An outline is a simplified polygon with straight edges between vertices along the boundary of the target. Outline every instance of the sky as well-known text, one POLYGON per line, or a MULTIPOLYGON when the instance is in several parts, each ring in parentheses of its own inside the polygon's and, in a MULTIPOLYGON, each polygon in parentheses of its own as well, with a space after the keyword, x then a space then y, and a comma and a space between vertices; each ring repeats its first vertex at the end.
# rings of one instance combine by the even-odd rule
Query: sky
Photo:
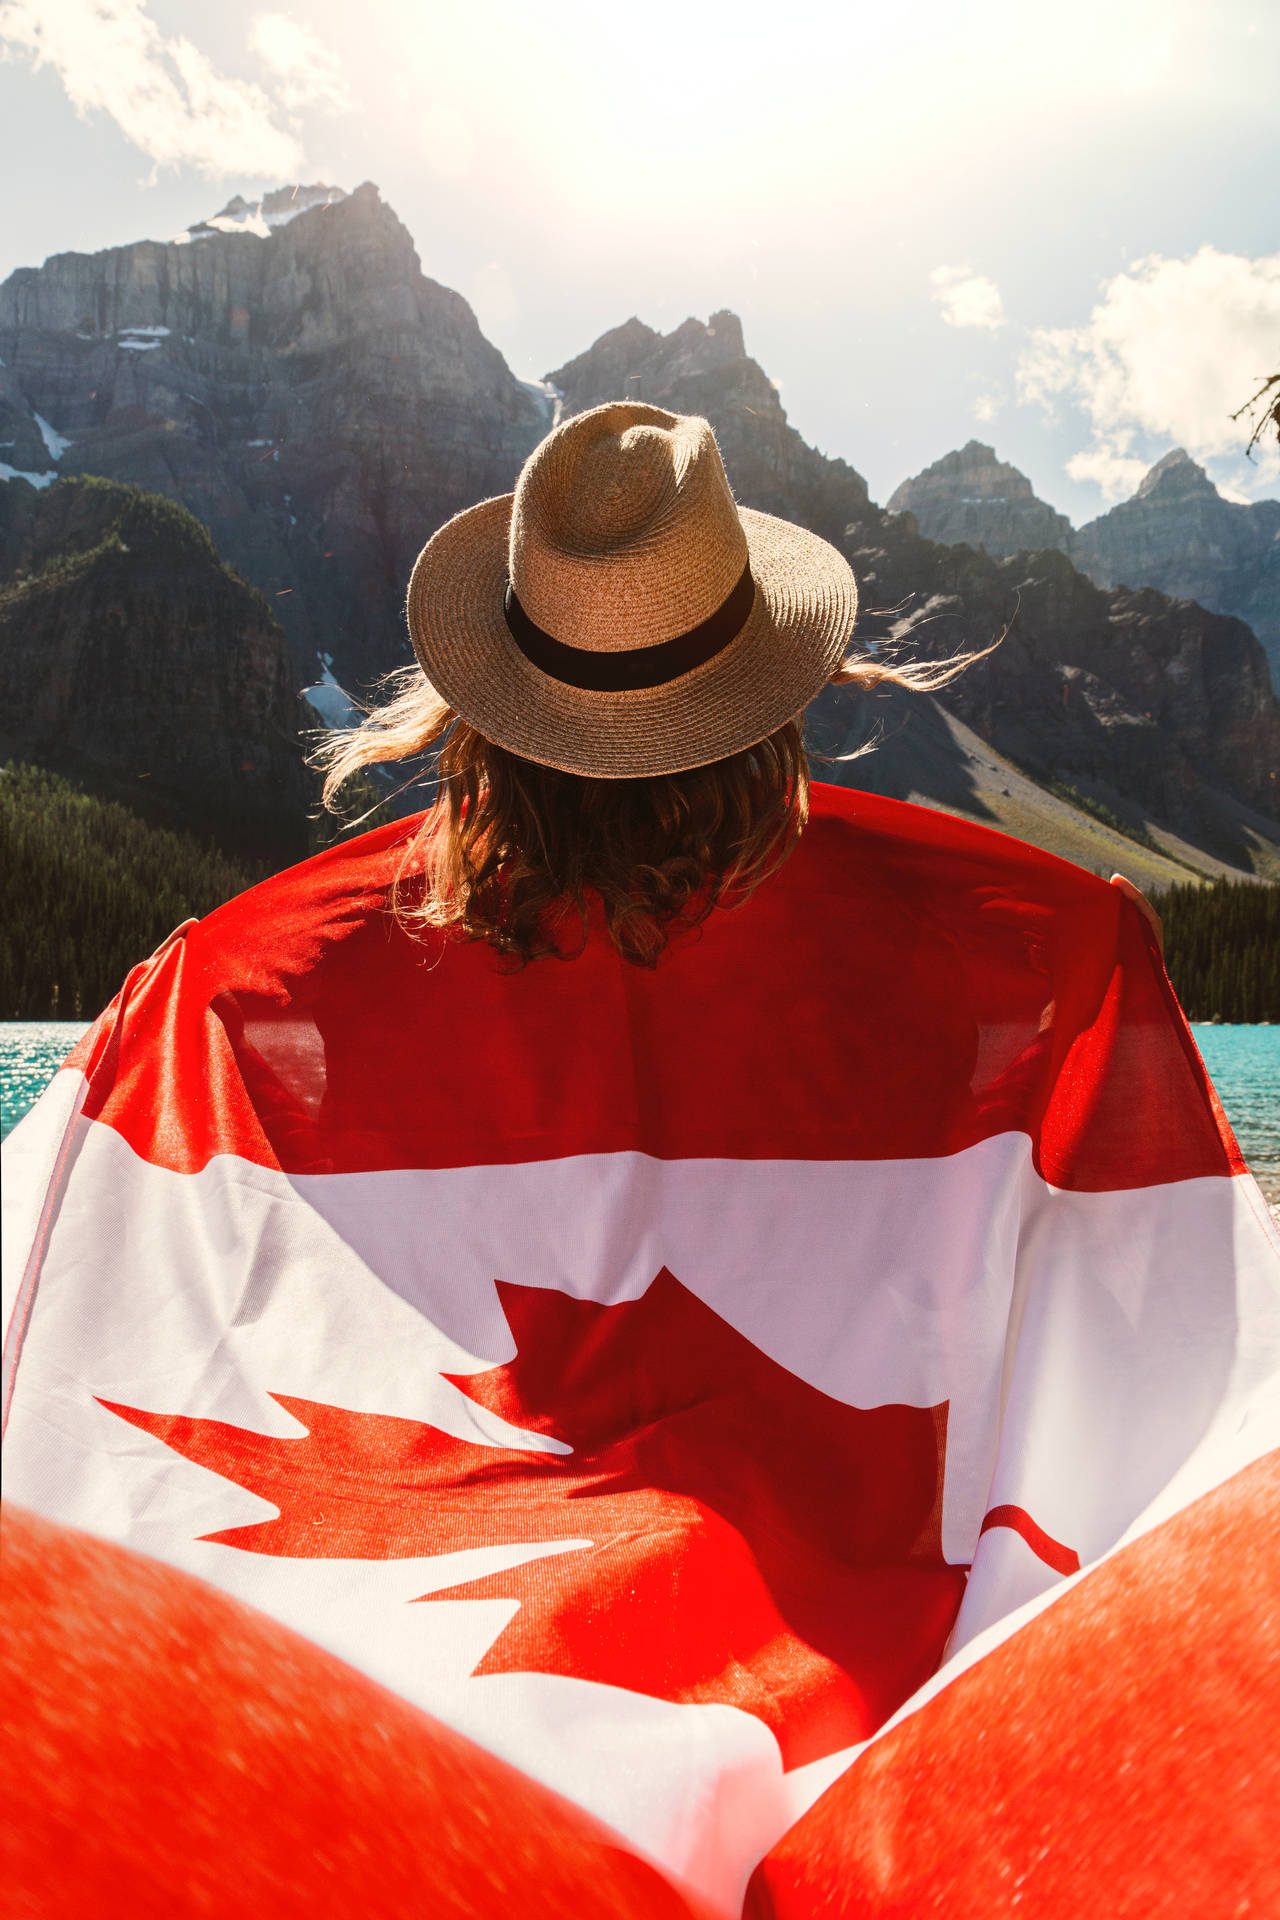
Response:
POLYGON ((1071 7, 1021 0, 742 1, 650 0, 642 10, 602 0, 301 1, 288 12, 250 0, 0 0, 0 117, 9 161, 0 224, 0 276, 53 254, 171 236, 226 203, 287 182, 376 183, 414 236, 425 273, 463 293, 518 376, 538 379, 633 314, 662 331, 729 306, 802 435, 862 471, 876 500, 950 449, 978 437, 1029 475, 1038 493, 1080 524, 1129 494, 1152 461, 1183 444, 1234 499, 1280 496, 1280 453, 1243 454, 1249 429, 1228 417, 1280 363, 1280 7, 1274 0, 1073 0, 1071 7))

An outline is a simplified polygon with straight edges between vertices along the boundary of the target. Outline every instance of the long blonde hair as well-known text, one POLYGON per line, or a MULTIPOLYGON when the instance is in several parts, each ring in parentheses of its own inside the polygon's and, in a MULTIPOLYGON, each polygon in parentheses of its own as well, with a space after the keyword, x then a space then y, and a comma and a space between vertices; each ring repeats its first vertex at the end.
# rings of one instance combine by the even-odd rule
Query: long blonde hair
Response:
MULTIPOLYGON (((436 748, 435 797, 404 857, 395 908, 403 920, 484 940, 515 963, 578 951, 588 933, 592 895, 599 899, 608 935, 625 960, 652 968, 676 929, 696 925, 717 906, 740 904, 789 857, 808 819, 810 775, 800 716, 757 744, 707 766, 644 778, 606 779, 568 773, 523 759, 483 737, 442 700, 417 665, 399 669, 382 683, 383 700, 356 726, 328 734, 311 759, 324 771, 323 802, 335 812, 347 783, 370 766, 411 760, 436 748)), ((936 662, 909 662, 887 644, 876 653, 848 656, 830 682, 866 690, 887 685, 932 693, 983 653, 936 662)))

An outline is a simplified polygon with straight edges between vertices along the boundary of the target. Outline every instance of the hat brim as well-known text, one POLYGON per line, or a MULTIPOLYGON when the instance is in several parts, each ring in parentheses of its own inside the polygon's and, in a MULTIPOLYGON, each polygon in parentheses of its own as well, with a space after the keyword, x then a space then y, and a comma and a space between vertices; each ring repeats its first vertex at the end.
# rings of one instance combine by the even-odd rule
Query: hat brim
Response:
POLYGON ((656 687, 613 692, 583 691, 550 676, 527 659, 514 640, 504 616, 512 494, 489 500, 456 516, 435 534, 418 557, 408 586, 407 613, 411 640, 423 671, 443 700, 487 739, 529 760, 576 774, 608 778, 643 777, 706 765, 756 744, 796 717, 824 685, 846 652, 856 618, 857 592, 853 571, 833 546, 805 529, 757 510, 738 508, 756 587, 753 609, 735 639, 704 664, 656 687))

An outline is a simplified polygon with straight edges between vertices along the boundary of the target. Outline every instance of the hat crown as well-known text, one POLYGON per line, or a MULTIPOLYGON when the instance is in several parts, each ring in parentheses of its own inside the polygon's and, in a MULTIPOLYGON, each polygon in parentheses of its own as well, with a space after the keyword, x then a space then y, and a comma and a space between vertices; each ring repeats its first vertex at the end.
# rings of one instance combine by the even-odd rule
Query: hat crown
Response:
POLYGON ((526 463, 515 488, 509 539, 509 574, 522 608, 536 625, 567 645, 595 651, 621 651, 661 644, 702 625, 730 595, 748 562, 747 540, 708 421, 626 401, 608 404, 572 418, 545 439, 526 463))

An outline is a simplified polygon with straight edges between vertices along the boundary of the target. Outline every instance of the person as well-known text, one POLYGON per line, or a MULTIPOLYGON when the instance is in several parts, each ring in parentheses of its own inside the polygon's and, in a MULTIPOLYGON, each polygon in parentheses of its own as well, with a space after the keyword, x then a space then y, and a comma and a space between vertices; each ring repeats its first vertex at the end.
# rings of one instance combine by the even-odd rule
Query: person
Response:
MULTIPOLYGON (((119 1617, 163 1618, 180 1660, 195 1660, 191 1576, 263 1617, 208 1630, 256 1651, 205 1684, 236 1704, 214 1753, 218 1782, 280 1777, 291 1725, 320 1753, 338 1748, 313 1663, 291 1706, 274 1676, 306 1665, 267 1635, 287 1627, 351 1670, 446 1725, 419 1729, 438 1812, 415 1811, 426 1871, 452 1888, 464 1831, 471 1900, 486 1847, 448 1796, 457 1733, 517 1775, 473 1788, 487 1807, 548 1787, 653 1865, 691 1907, 802 1919, 826 1911, 1078 1911, 1143 1912, 1193 1872, 1200 1912, 1235 1910, 1241 1886, 1276 1885, 1260 1808, 1274 1785, 1275 1573, 1241 1558, 1276 1493, 1263 1461, 1280 1368, 1274 1239, 1164 975, 1155 926, 1123 889, 968 821, 810 781, 801 715, 824 685, 936 687, 961 666, 851 650, 858 592, 846 559, 807 530, 736 504, 706 421, 622 402, 565 421, 529 457, 512 495, 470 508, 427 541, 408 588, 412 665, 367 719, 323 748, 329 798, 364 769, 434 756, 432 805, 318 856, 187 928, 138 969, 14 1141, 30 1203, 10 1335, 9 1490, 47 1526, 98 1536, 60 1561, 119 1617), (127 1617, 105 1543, 162 1563, 127 1617), (1188 1679, 1211 1616, 1216 1663, 1188 1679)), ((175 1813, 183 1843, 126 1871, 168 1902, 223 1871, 197 1821, 175 1813)), ((310 1775, 280 1803, 275 1890, 287 1881, 287 1833, 347 1832, 351 1802, 310 1775)), ((103 1739, 92 1751, 112 1836, 136 1832, 103 1739)), ((89 1762, 38 1724, 66 1779, 89 1762)), ((333 1893, 351 1907, 361 1868, 344 1852, 333 1893)), ((36 1533, 24 1566, 65 1550, 36 1533)), ((398 1779, 415 1735, 394 1722, 398 1779)))
MULTIPOLYGON (((344 785, 365 769, 417 759, 437 747, 438 798, 413 848, 426 881, 414 913, 421 924, 455 927, 525 961, 556 949, 552 925, 572 912, 585 928, 588 895, 600 901, 609 938, 629 960, 654 966, 674 924, 692 925, 731 898, 742 902, 795 846, 808 817, 810 773, 803 740, 803 711, 824 685, 937 691, 993 648, 940 663, 848 652, 858 604, 851 567, 826 541, 776 517, 735 507, 709 423, 632 402, 597 407, 548 437, 523 471, 516 493, 457 516, 422 552, 409 587, 407 619, 419 665, 388 677, 391 694, 357 730, 333 732, 314 756, 326 773, 324 803, 337 810, 344 785)), ((1162 939, 1159 917, 1139 889, 1119 873, 1111 876, 1162 939)))
POLYGON ((413 913, 422 924, 456 927, 525 962, 557 948, 554 926, 598 899, 609 939, 630 960, 653 966, 677 924, 692 925, 732 897, 742 902, 793 850, 808 818, 809 770, 802 739, 803 710, 826 684, 935 690, 970 661, 913 664, 849 651, 858 594, 850 564, 822 538, 773 516, 736 507, 709 423, 631 402, 596 407, 550 434, 526 464, 514 494, 458 515, 425 546, 410 580, 406 612, 418 665, 390 678, 391 697, 355 731, 332 734, 316 756, 326 770, 325 802, 336 807, 344 783, 367 767, 413 759, 437 746, 438 798, 412 848, 425 880, 413 913))

